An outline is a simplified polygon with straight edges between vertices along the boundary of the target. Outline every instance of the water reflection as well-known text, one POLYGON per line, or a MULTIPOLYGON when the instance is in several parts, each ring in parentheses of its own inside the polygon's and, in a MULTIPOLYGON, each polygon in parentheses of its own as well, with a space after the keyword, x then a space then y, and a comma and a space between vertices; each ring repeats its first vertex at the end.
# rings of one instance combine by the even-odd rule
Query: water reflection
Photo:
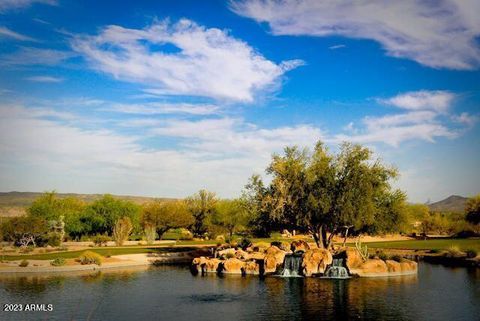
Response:
POLYGON ((364 319, 369 320, 473 320, 480 315, 480 274, 478 270, 456 269, 420 264, 419 275, 392 278, 332 280, 315 278, 244 277, 232 275, 221 277, 211 274, 204 276, 192 276, 187 267, 162 267, 141 271, 136 270, 99 272, 75 276, 35 277, 0 277, 0 302, 19 302, 27 300, 40 303, 52 303, 56 306, 54 311, 39 318, 39 314, 0 314, 0 320, 74 320, 193 320, 332 320, 364 319))

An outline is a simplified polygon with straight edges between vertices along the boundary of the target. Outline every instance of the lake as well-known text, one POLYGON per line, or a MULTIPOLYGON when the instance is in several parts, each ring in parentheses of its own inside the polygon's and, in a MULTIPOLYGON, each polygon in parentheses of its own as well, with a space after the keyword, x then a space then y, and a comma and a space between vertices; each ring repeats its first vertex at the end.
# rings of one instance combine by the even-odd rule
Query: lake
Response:
POLYGON ((121 271, 78 276, 27 277, 13 276, 0 276, 0 301, 3 307, 7 303, 26 304, 30 303, 53 304, 53 312, 0 312, 0 320, 116 320, 308 320, 360 319, 369 320, 480 320, 480 269, 450 268, 420 262, 418 276, 388 278, 335 280, 312 278, 249 277, 233 276, 193 276, 187 267, 175 267, 167 266, 137 271, 121 271))

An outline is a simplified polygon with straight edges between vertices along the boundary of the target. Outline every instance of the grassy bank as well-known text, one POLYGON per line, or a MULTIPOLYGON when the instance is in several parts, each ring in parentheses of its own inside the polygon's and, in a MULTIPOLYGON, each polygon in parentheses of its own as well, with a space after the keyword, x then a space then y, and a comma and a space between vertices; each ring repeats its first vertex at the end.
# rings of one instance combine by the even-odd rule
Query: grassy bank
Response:
POLYGON ((189 251, 195 249, 188 247, 154 247, 134 246, 129 247, 105 247, 89 248, 84 250, 60 252, 40 254, 26 255, 0 255, 0 259, 7 261, 20 260, 24 259, 37 260, 52 260, 56 258, 62 258, 66 259, 78 257, 81 253, 87 250, 95 252, 103 256, 109 256, 129 254, 152 253, 159 253, 174 252, 189 251))
POLYGON ((455 246, 459 248, 460 250, 465 251, 470 249, 480 251, 480 238, 473 238, 471 239, 441 239, 419 240, 396 241, 384 242, 374 242, 364 243, 370 248, 398 249, 419 250, 446 250, 450 247, 455 246))

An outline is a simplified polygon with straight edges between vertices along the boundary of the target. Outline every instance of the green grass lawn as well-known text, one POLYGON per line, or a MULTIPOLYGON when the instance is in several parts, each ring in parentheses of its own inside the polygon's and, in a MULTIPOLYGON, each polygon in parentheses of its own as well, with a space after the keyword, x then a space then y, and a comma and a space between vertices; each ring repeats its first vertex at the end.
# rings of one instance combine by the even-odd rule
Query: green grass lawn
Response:
POLYGON ((401 249, 420 250, 445 250, 452 246, 456 246, 463 251, 472 249, 480 252, 480 238, 474 238, 470 239, 441 239, 419 240, 396 241, 386 242, 376 242, 362 243, 369 248, 401 249))

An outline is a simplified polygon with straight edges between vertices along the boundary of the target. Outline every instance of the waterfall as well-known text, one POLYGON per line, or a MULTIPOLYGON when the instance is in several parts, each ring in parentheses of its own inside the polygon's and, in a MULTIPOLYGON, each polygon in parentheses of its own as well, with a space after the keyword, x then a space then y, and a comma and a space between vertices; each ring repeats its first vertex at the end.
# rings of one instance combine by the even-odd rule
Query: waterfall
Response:
POLYGON ((347 270, 344 266, 343 263, 343 259, 339 258, 340 259, 333 259, 333 260, 332 264, 328 267, 327 268, 324 274, 324 277, 329 278, 333 278, 342 279, 349 278, 349 276, 347 270))
POLYGON ((286 277, 300 277, 302 273, 301 271, 302 255, 300 254, 287 254, 284 259, 283 268, 282 273, 281 271, 281 276, 286 277))

